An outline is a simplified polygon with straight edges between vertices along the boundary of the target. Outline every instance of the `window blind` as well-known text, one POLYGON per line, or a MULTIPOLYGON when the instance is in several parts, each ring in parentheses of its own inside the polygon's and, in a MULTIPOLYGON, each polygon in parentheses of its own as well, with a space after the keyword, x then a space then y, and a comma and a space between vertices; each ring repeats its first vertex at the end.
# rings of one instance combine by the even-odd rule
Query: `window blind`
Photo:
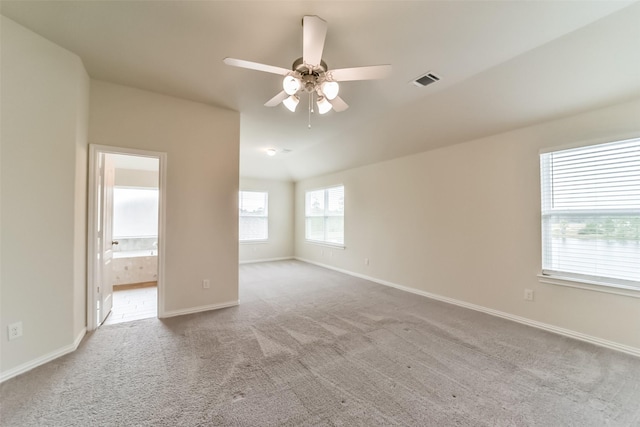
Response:
POLYGON ((640 288, 640 138, 629 140, 551 152, 541 154, 543 274, 571 277, 609 284, 640 288))
POLYGON ((243 241, 268 240, 268 192, 239 191, 239 240, 243 241))

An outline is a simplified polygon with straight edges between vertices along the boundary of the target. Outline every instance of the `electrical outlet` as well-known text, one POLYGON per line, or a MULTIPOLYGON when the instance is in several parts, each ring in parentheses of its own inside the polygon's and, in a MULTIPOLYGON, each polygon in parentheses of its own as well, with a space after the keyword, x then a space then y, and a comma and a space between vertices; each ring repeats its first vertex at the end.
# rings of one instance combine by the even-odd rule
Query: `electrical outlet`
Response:
POLYGON ((524 292, 524 299, 527 301, 533 301, 534 299, 534 291, 530 289, 525 289, 524 292))
POLYGON ((23 335, 23 329, 22 322, 18 322, 8 325, 8 339, 11 340, 17 339, 23 335))
POLYGON ((209 289, 210 287, 210 281, 208 279, 204 279, 202 282, 203 289, 209 289))
POLYGON ((367 265, 369 265, 369 258, 365 258, 364 260, 364 264, 367 265))

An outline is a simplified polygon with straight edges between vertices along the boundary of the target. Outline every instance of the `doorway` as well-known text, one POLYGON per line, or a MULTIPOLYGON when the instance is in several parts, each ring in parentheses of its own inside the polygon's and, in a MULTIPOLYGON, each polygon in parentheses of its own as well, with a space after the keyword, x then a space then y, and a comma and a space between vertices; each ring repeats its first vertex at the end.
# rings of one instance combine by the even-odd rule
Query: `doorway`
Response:
POLYGON ((162 317, 163 297, 163 269, 164 191, 166 154, 104 146, 90 145, 89 226, 91 231, 89 235, 88 290, 87 294, 88 302, 87 319, 88 330, 92 330, 103 324, 111 324, 151 317, 162 317))

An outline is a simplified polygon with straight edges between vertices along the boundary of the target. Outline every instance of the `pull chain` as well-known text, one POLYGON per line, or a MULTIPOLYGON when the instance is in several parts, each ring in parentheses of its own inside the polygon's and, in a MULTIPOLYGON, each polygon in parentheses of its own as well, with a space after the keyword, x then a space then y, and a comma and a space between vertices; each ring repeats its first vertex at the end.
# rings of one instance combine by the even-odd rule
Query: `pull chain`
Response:
POLYGON ((308 128, 311 129, 311 115, 313 111, 313 101, 312 103, 313 92, 309 93, 309 99, 308 118, 308 128))

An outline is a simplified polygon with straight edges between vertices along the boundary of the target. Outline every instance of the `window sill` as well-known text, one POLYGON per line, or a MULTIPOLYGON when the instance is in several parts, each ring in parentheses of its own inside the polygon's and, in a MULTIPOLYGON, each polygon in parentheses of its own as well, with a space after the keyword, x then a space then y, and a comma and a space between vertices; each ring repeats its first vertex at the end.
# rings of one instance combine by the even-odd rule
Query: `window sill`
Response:
POLYGON ((344 245, 331 243, 318 241, 310 240, 305 240, 306 243, 321 246, 329 247, 331 248, 344 250, 346 248, 344 245))
POLYGON ((640 289, 603 282, 591 281, 567 277, 538 274, 538 278, 541 283, 544 283, 593 291, 631 297, 636 298, 640 298, 640 289))
POLYGON ((265 244, 269 243, 268 239, 264 240, 251 240, 239 241, 239 244, 243 245, 258 244, 265 244))

